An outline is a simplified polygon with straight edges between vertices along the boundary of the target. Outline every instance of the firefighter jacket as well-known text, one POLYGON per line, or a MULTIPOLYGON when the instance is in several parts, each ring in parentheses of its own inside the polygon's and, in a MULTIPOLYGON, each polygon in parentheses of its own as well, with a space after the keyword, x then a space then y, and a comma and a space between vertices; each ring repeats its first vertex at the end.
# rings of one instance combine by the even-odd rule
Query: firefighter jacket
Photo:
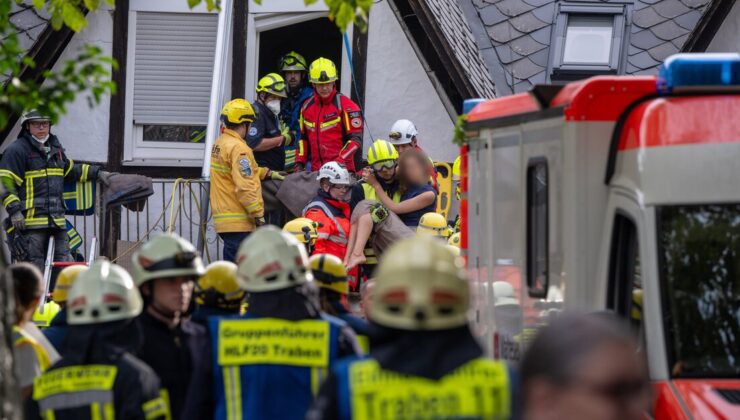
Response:
POLYGON ((304 102, 313 96, 313 89, 307 86, 304 86, 294 91, 288 90, 288 97, 281 101, 281 108, 280 119, 289 126, 290 132, 293 137, 294 142, 284 147, 285 153, 285 171, 291 171, 295 164, 297 143, 299 142, 301 130, 300 123, 300 112, 304 102))
POLYGON ((211 167, 210 172, 211 182, 210 197, 215 228, 217 233, 236 232, 250 232, 255 230, 255 218, 264 217, 264 206, 260 181, 260 176, 264 175, 266 171, 260 171, 254 158, 252 150, 240 136, 234 130, 226 129, 213 145, 211 153, 211 167))
POLYGON ((316 171, 325 163, 335 161, 346 166, 351 173, 355 171, 354 156, 357 150, 361 150, 362 144, 363 119, 361 110, 352 100, 337 92, 335 88, 330 96, 324 99, 316 93, 303 104, 300 117, 301 137, 296 162, 305 165, 310 160, 312 170, 316 171))
POLYGON ((26 229, 40 229, 52 227, 66 229, 65 210, 63 197, 65 181, 84 182, 97 179, 98 167, 85 164, 77 164, 66 156, 64 150, 56 136, 52 134, 47 141, 48 151, 44 150, 28 131, 23 130, 18 138, 7 148, 0 161, 0 178, 6 190, 1 196, 9 216, 19 211, 24 212, 26 229))
POLYGON ((336 256, 342 260, 345 256, 348 242, 350 227, 350 205, 346 203, 331 199, 327 193, 320 189, 318 194, 306 207, 303 212, 303 216, 319 223, 318 234, 314 249, 314 254, 326 253, 336 256))

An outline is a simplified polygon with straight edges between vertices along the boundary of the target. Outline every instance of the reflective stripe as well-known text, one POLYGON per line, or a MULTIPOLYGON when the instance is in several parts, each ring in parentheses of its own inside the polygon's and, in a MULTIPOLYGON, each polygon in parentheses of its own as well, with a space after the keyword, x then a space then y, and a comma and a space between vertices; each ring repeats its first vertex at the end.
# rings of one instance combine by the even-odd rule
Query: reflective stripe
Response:
POLYGON ((86 164, 83 164, 82 167, 82 174, 80 178, 80 182, 86 182, 88 181, 90 165, 86 164))
POLYGON ((24 330, 17 326, 12 326, 12 334, 14 346, 17 347, 24 345, 30 345, 34 351, 41 372, 45 371, 51 366, 51 362, 47 352, 35 339, 24 330))
POLYGON ((161 389, 159 397, 153 399, 145 402, 142 405, 142 412, 144 410, 145 420, 163 418, 167 420, 171 420, 171 414, 170 410, 169 397, 168 393, 166 389, 161 389))
POLYGON ((15 181, 16 185, 20 186, 23 182, 23 179, 21 178, 13 172, 9 170, 5 169, 0 169, 0 177, 9 177, 15 181))
POLYGON ((20 202, 20 198, 13 194, 11 194, 3 200, 3 206, 6 207, 10 204, 14 202, 20 202))
POLYGON ((214 172, 225 173, 230 173, 231 169, 227 166, 216 163, 212 161, 211 164, 211 168, 214 172))
POLYGON ((219 213, 213 215, 214 220, 227 220, 225 219, 234 220, 246 220, 250 217, 246 214, 242 213, 219 213))
POLYGON ((339 236, 333 235, 331 235, 327 233, 319 233, 318 232, 317 237, 322 239, 326 239, 332 242, 342 245, 346 245, 349 241, 347 239, 339 236))
POLYGON ((226 416, 227 420, 242 420, 242 406, 241 384, 239 370, 238 366, 223 367, 224 386, 226 407, 226 416))
POLYGON ((55 414, 53 410, 45 410, 47 411, 43 412, 43 419, 46 420, 55 420, 55 414))
POLYGON ((74 166, 74 162, 72 159, 68 159, 68 167, 64 173, 64 177, 65 177, 70 173, 74 166))
MULTIPOLYGON (((347 241, 347 236, 342 227, 337 220, 333 214, 326 205, 326 204, 320 201, 315 201, 310 203, 303 209, 302 213, 305 217, 306 212, 310 209, 314 208, 318 208, 322 210, 332 221, 337 228, 339 232, 339 236, 344 239, 346 245, 347 241)), ((321 234, 318 235, 321 237, 321 234)))
POLYGON ((252 203, 246 207, 247 212, 251 213, 255 213, 259 211, 261 208, 261 206, 259 202, 254 202, 256 203, 252 203))
MULTIPOLYGON (((59 395, 72 393, 87 397, 91 396, 90 392, 108 391, 112 390, 117 373, 117 367, 112 365, 79 365, 50 370, 35 379, 34 383, 33 396, 35 400, 45 399, 59 395)), ((94 394, 104 399, 99 399, 94 401, 106 402, 105 395, 94 394)))
POLYGON ((100 404, 113 403, 113 390, 86 390, 66 392, 61 392, 41 398, 36 397, 36 393, 34 388, 34 398, 38 403, 41 411, 53 410, 54 411, 84 407, 88 406, 92 408, 92 404, 100 404))
POLYGON ((320 124, 320 128, 323 129, 334 125, 338 123, 341 119, 342 118, 338 117, 337 118, 324 122, 320 124))
POLYGON ((320 386, 323 382, 323 381, 326 376, 326 369, 313 367, 310 372, 311 376, 310 380, 311 382, 311 389, 312 395, 317 396, 320 386))
POLYGON ((312 122, 304 120, 303 123, 305 125, 310 128, 314 128, 315 126, 316 125, 312 122))

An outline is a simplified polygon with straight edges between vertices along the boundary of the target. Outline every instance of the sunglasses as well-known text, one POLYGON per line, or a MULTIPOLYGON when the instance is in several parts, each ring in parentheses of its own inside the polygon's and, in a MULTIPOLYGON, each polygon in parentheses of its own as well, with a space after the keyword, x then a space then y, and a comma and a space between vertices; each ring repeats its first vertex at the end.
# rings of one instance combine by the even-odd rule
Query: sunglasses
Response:
POLYGON ((50 121, 31 121, 30 124, 31 126, 39 128, 43 127, 47 127, 50 126, 50 121))
POLYGON ((387 161, 377 162, 371 165, 371 166, 375 172, 379 172, 383 170, 390 170, 394 169, 397 165, 397 162, 394 160, 391 160, 387 161))

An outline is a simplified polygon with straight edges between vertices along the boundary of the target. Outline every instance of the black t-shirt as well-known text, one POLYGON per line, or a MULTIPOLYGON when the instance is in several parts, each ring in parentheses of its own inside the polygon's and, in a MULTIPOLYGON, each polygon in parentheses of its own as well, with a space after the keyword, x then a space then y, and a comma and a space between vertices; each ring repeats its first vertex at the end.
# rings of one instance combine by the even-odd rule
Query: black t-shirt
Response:
MULTIPOLYGON (((256 120, 250 126, 247 137, 247 143, 253 150, 261 143, 264 138, 273 138, 281 135, 280 127, 277 116, 262 103, 255 101, 256 120)), ((285 160, 285 152, 283 146, 279 146, 272 149, 261 152, 254 152, 254 156, 257 163, 260 167, 265 167, 273 170, 280 171, 284 170, 285 160)))

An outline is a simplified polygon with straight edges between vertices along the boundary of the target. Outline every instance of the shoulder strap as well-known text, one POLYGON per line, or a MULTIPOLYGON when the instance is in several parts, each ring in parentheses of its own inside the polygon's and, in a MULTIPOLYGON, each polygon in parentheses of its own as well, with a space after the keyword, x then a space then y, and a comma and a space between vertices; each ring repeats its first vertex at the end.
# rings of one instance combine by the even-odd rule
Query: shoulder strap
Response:
POLYGON ((336 227, 339 232, 339 236, 331 235, 324 233, 318 233, 318 237, 323 239, 327 239, 333 242, 340 244, 347 244, 348 242, 347 236, 344 230, 341 225, 328 207, 324 202, 320 201, 314 201, 310 203, 303 209, 302 213, 304 216, 309 209, 317 208, 324 212, 326 216, 330 218, 336 227))

